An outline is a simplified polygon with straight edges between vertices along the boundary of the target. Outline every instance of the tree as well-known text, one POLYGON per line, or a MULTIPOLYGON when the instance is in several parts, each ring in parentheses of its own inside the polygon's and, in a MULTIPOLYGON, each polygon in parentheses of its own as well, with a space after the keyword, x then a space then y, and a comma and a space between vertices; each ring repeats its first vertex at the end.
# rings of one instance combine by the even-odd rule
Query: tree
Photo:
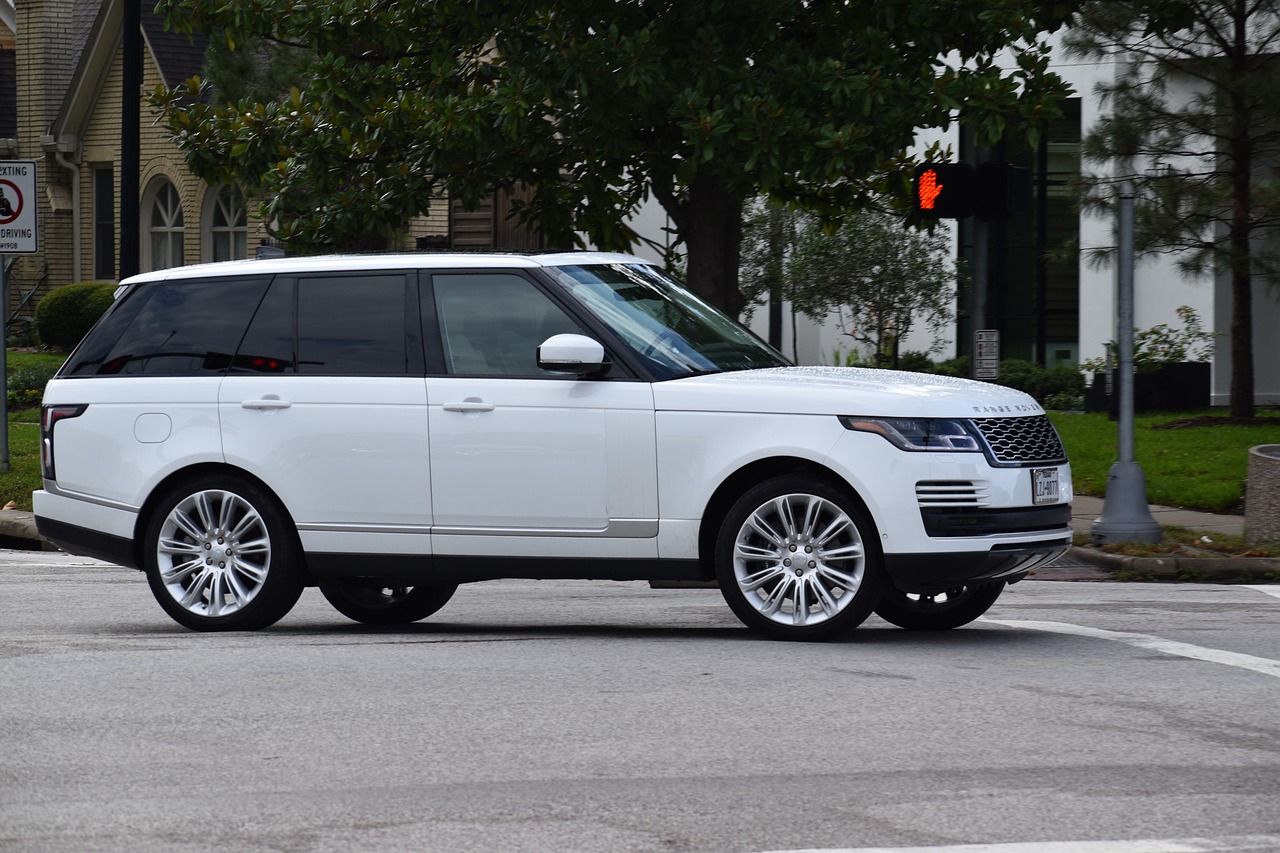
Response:
POLYGON ((958 274, 947 235, 906 227, 899 216, 869 211, 845 220, 838 228, 827 227, 815 216, 798 216, 765 206, 747 220, 749 226, 773 223, 780 215, 791 240, 781 266, 773 266, 773 258, 756 244, 744 244, 743 292, 758 302, 767 294, 767 286, 780 278, 782 296, 791 302, 793 310, 820 321, 834 313, 845 335, 864 348, 874 366, 897 366, 898 343, 922 322, 935 337, 929 353, 937 352, 945 345, 944 330, 953 318, 958 274))
POLYGON ((1279 281, 1277 258, 1261 249, 1280 234, 1280 184, 1273 171, 1280 153, 1280 2, 1273 0, 1147 0, 1140 2, 1093 2, 1086 4, 1066 37, 1069 51, 1084 58, 1118 58, 1116 82, 1100 84, 1097 92, 1109 110, 1084 141, 1084 156, 1094 163, 1111 165, 1113 177, 1087 177, 1083 199, 1087 209, 1110 210, 1116 180, 1131 180, 1137 189, 1136 246, 1140 251, 1176 253, 1178 267, 1187 272, 1221 271, 1229 277, 1232 300, 1230 414, 1236 418, 1255 415, 1252 311, 1254 278, 1279 281))
POLYGON ((341 245, 355 235, 392 232, 424 208, 438 188, 470 203, 496 188, 523 184, 531 194, 516 213, 561 245, 581 243, 581 234, 602 248, 629 248, 637 238, 624 221, 650 195, 662 204, 687 249, 689 283, 735 315, 743 304, 737 279, 743 200, 761 194, 829 213, 856 208, 874 188, 870 175, 890 172, 905 180, 905 152, 920 127, 945 126, 959 116, 992 140, 1012 126, 1030 131, 1052 116, 1067 87, 1047 70, 1047 50, 1037 36, 1060 25, 1079 3, 1020 0, 455 0, 335 0, 321 4, 279 0, 160 0, 171 26, 221 34, 230 46, 257 40, 306 50, 311 63, 290 92, 272 100, 200 101, 198 84, 156 96, 191 168, 201 177, 261 188, 267 221, 278 220, 285 239, 341 245), (1015 42, 1020 46, 1013 71, 997 68, 995 52, 1015 42))

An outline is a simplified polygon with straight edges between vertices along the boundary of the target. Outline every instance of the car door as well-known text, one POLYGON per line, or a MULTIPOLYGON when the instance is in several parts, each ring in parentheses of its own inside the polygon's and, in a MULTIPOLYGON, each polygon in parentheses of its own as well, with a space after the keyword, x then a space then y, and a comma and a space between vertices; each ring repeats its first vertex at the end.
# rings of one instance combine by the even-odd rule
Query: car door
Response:
POLYGON ((248 330, 218 396, 226 461, 254 473, 277 493, 295 520, 305 549, 316 554, 429 554, 431 513, 425 391, 416 274, 373 272, 276 278, 248 330))
MULTIPOLYGON (((624 378, 582 378, 547 372, 537 368, 536 347, 552 334, 584 332, 578 322, 551 296, 520 271, 434 272, 430 277, 431 305, 423 326, 436 332, 428 335, 428 354, 437 346, 442 369, 427 376, 434 543, 437 567, 466 566, 470 556, 478 566, 490 557, 555 558, 656 557, 657 498, 653 400, 649 383, 624 378)), ((574 577, 580 570, 565 564, 552 571, 574 577)), ((501 574, 518 573, 510 565, 501 574)))

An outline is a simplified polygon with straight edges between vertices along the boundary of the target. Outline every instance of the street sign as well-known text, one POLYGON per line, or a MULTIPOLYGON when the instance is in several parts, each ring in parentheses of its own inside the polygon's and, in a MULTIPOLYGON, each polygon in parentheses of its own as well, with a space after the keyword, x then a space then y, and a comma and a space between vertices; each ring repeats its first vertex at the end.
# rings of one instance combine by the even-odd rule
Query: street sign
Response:
POLYGON ((38 240, 37 215, 36 163, 32 161, 0 161, 0 255, 36 253, 38 240))
POLYGON ((992 380, 998 378, 1000 354, 999 334, 998 330, 976 330, 974 341, 974 379, 992 380))

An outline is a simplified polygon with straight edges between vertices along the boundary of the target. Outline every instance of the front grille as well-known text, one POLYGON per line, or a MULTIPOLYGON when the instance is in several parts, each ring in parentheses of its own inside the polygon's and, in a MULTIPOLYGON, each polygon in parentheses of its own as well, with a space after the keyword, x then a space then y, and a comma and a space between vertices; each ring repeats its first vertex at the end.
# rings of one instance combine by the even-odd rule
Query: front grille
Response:
POLYGON ((961 506, 979 507, 987 505, 989 493, 987 484, 964 480, 936 480, 932 481, 921 481, 916 484, 916 493, 918 504, 922 507, 961 506))
POLYGON ((1066 462, 1066 452, 1054 427, 1046 416, 978 419, 974 420, 988 446, 994 462, 1001 465, 1014 466, 1037 464, 1053 464, 1066 462))

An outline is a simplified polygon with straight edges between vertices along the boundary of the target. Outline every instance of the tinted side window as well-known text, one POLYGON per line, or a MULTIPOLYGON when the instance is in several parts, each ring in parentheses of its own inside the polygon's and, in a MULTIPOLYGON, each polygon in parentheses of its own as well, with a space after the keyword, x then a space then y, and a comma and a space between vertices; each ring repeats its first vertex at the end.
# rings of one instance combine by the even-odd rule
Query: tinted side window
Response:
POLYGON ((266 277, 243 279, 218 279, 156 282, 136 288, 123 298, 86 337, 62 371, 62 376, 109 375, 142 375, 171 376, 217 374, 225 371, 268 284, 266 277))
POLYGON ((506 273, 433 274, 432 283, 446 365, 450 373, 459 374, 511 376, 563 376, 548 373, 537 367, 536 348, 553 334, 581 332, 579 325, 530 281, 518 275, 506 273))
POLYGON ((294 349, 294 283, 292 279, 277 278, 272 284, 244 336, 233 365, 233 372, 250 372, 273 373, 293 372, 296 359, 294 349))
POLYGON ((307 374, 336 375, 406 375, 414 372, 406 339, 407 292, 405 275, 363 275, 355 276, 303 278, 298 281, 297 316, 297 372, 307 374))

